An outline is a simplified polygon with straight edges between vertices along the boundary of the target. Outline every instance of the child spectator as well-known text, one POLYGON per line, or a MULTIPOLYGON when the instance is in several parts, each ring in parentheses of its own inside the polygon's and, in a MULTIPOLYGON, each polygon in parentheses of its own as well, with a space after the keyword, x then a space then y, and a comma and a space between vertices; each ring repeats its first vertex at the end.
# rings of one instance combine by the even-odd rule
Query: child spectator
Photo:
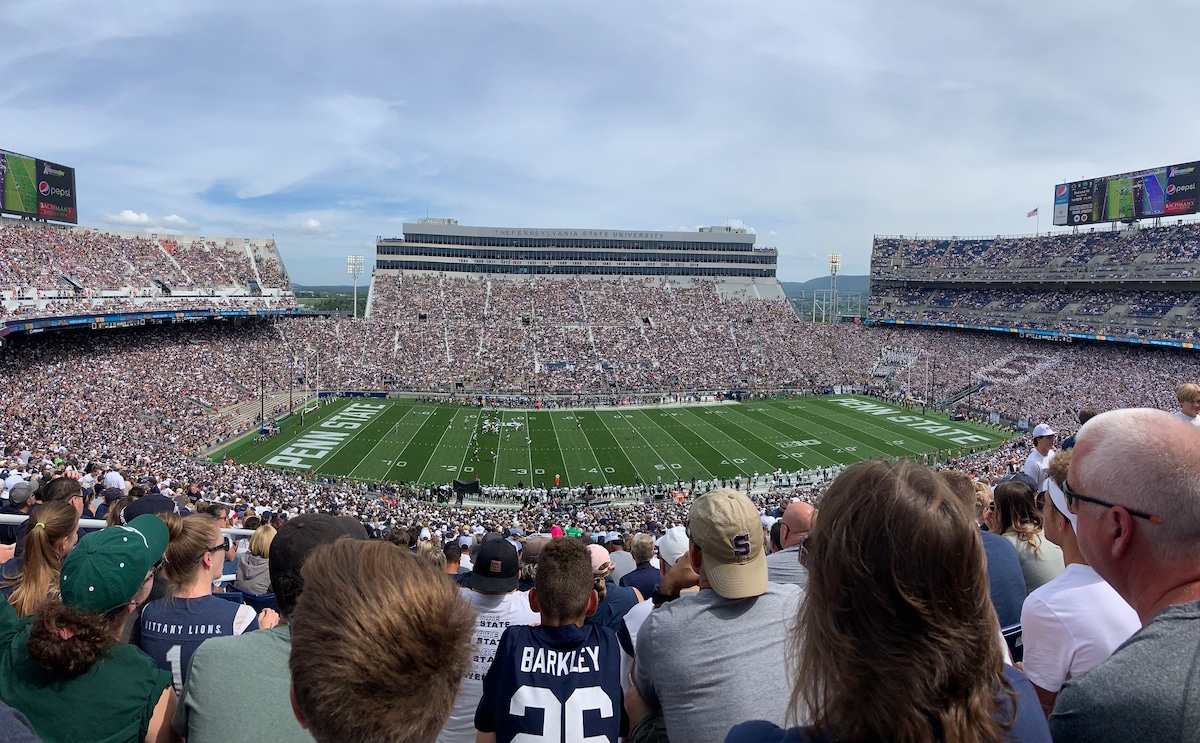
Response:
POLYGON ((530 592, 530 607, 540 612, 540 626, 512 625, 504 631, 492 665, 483 680, 483 693, 475 717, 478 743, 501 743, 533 737, 546 741, 606 740, 615 743, 619 734, 622 693, 620 682, 621 653, 615 633, 605 627, 584 622, 585 617, 596 609, 598 599, 592 580, 592 561, 585 547, 576 540, 558 539, 546 544, 539 557, 535 586, 530 592))

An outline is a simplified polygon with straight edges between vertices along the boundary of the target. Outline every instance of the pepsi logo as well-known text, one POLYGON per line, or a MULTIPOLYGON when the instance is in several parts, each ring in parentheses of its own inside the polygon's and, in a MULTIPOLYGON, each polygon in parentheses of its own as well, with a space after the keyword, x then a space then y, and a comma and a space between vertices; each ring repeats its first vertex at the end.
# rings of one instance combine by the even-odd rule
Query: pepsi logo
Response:
POLYGON ((50 192, 50 187, 47 181, 41 181, 38 187, 39 193, 43 196, 48 196, 50 192))
POLYGON ((1067 184, 1063 184, 1056 187, 1056 196, 1064 196, 1067 194, 1068 188, 1067 184))

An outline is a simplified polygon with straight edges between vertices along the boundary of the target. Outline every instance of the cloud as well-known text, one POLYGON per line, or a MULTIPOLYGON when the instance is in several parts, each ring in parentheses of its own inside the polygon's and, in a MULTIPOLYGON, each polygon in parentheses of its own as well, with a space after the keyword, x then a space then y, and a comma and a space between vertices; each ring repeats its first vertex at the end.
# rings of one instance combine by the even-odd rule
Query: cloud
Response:
POLYGON ((120 227, 133 228, 137 231, 150 233, 181 234, 198 230, 199 226, 176 214, 172 214, 162 217, 153 217, 143 212, 136 212, 130 209, 126 209, 114 214, 107 214, 101 217, 102 222, 120 227))
POLYGON ((81 223, 168 232, 260 238, 275 236, 293 279, 315 285, 345 262, 332 237, 357 245, 398 233, 397 215, 454 217, 463 225, 651 229, 666 225, 754 225, 761 239, 780 249, 779 277, 797 281, 824 274, 825 252, 842 253, 844 274, 866 273, 873 234, 990 235, 1032 231, 1023 215, 1038 205, 1047 216, 1055 183, 1188 160, 1200 99, 1162 93, 1190 89, 1193 75, 1186 64, 1158 65, 1152 86, 1131 59, 1173 59, 1191 46, 1200 11, 1194 0, 1162 0, 1132 34, 1106 20, 1128 10, 1127 0, 1095 0, 1082 17, 1067 5, 861 0, 811 7, 784 0, 740 4, 694 0, 685 14, 669 3, 612 0, 604 4, 363 0, 336 5, 300 0, 229 4, 123 0, 7 0, 0 66, 3 147, 75 167, 81 223), (1089 60, 1088 77, 1123 95, 1097 96, 1095 86, 1070 84, 1081 59, 1089 60), (61 23, 45 25, 47 2, 61 23), (405 28, 405 44, 395 44, 395 28, 405 28))
POLYGON ((102 219, 106 222, 112 224, 131 226, 143 226, 151 224, 154 220, 148 215, 144 213, 137 213, 131 210, 126 209, 115 215, 105 215, 102 219))

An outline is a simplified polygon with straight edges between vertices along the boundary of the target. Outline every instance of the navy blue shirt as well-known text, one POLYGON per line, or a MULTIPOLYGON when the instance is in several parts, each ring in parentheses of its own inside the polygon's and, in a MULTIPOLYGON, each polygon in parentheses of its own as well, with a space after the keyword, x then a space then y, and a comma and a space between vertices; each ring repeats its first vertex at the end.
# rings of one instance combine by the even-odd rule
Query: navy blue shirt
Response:
POLYGON ((588 624, 595 624, 606 627, 615 632, 619 630, 624 616, 638 601, 633 589, 619 586, 610 577, 605 579, 606 595, 601 601, 595 613, 584 620, 588 624))
MULTIPOLYGON (((238 611, 245 609, 254 617, 253 608, 211 595, 198 598, 164 598, 149 602, 142 611, 139 646, 161 669, 171 672, 176 694, 181 693, 192 654, 203 641, 212 637, 234 635, 238 611)), ((259 629, 256 615, 243 630, 247 631, 259 629)))
POLYGON ((1021 624, 1021 607, 1026 597, 1026 587, 1023 573, 1015 547, 1006 538, 987 532, 981 532, 986 556, 990 595, 1002 629, 1021 624))
POLYGON ((620 581, 620 586, 636 588, 644 598, 649 598, 653 593, 656 586, 660 583, 661 577, 660 570, 652 566, 649 562, 637 564, 636 569, 622 577, 620 581))
POLYGON ((501 636, 494 660, 483 680, 483 691, 475 716, 476 730, 496 734, 497 743, 508 743, 519 735, 538 740, 570 742, 584 740, 618 742, 623 697, 620 678, 621 652, 615 634, 604 626, 571 624, 557 627, 512 625, 501 636))
MULTIPOLYGON (((1011 743, 1052 743, 1046 718, 1032 684, 1021 673, 1011 666, 1005 665, 1005 677, 1016 693, 1016 714, 1014 723, 1004 738, 1011 743)), ((806 728, 793 728, 785 730, 769 722, 760 720, 742 723, 734 726, 725 739, 725 743, 837 743, 836 739, 815 736, 806 728)))

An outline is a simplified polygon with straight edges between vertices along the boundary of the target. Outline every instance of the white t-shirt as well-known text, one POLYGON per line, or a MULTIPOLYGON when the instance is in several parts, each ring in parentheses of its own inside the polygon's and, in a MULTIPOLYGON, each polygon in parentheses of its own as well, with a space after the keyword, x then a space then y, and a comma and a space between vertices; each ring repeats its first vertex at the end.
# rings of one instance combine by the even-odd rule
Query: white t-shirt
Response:
POLYGON ((1191 424, 1196 426, 1200 426, 1200 415, 1194 418, 1188 416, 1181 411, 1175 411, 1174 415, 1191 424))
POLYGON ((1022 471, 1036 482, 1036 489, 1040 490, 1045 480, 1048 476, 1049 467, 1052 460, 1056 453, 1056 450, 1052 449, 1044 457, 1035 448, 1029 455, 1026 460, 1022 471))
POLYGON ((1106 660, 1112 652, 1142 626, 1138 616, 1132 607, 1088 565, 1071 564, 1056 578, 1031 593, 1025 601, 1022 610, 1023 671, 1032 682, 1046 691, 1057 693, 1065 682, 1093 668, 1106 660))
POLYGON ((537 625, 541 616, 530 608, 528 593, 519 591, 500 595, 487 595, 463 588, 463 594, 479 612, 474 637, 475 647, 472 664, 463 679, 450 716, 437 738, 438 743, 474 743, 476 732, 474 724, 475 712, 482 694, 482 678, 490 668, 501 636, 509 625, 537 625))

